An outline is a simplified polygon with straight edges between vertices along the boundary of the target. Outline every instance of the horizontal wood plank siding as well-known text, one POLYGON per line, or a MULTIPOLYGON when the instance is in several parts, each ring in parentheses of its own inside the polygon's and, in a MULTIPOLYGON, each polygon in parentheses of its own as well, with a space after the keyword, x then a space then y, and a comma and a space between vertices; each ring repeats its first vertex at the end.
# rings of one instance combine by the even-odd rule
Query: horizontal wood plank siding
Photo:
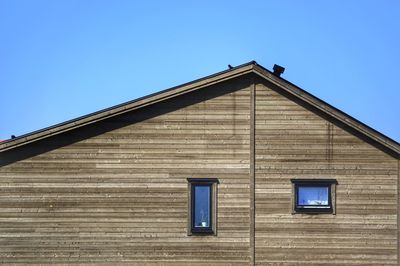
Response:
MULTIPOLYGON (((0 263, 48 263, 52 264, 85 263, 103 264, 118 263, 161 265, 249 265, 249 139, 250 95, 249 82, 245 79, 241 81, 228 82, 169 100, 144 109, 103 121, 100 127, 113 129, 70 144, 69 137, 54 137, 39 145, 57 148, 0 167, 0 263), (218 178, 218 223, 217 236, 187 236, 187 177, 206 178, 218 178)), ((86 129, 80 129, 70 133, 79 139, 86 129)))
POLYGON ((127 112, 66 132, 0 152, 0 264, 56 264, 121 265, 270 265, 399 265, 399 161, 383 152, 384 148, 370 145, 347 126, 272 85, 265 80, 256 82, 253 99, 251 89, 256 75, 244 74, 240 77, 215 84, 127 112), (217 235, 188 235, 188 178, 218 178, 217 213, 217 235), (292 178, 336 179, 335 214, 292 214, 292 178))
POLYGON ((397 196, 398 168, 396 160, 307 109, 271 89, 268 85, 259 83, 256 87, 256 264, 261 265, 385 265, 398 265, 397 250, 397 213, 398 209, 397 196), (336 194, 336 215, 328 214, 309 215, 305 214, 291 214, 292 189, 290 178, 324 178, 337 179, 336 194))

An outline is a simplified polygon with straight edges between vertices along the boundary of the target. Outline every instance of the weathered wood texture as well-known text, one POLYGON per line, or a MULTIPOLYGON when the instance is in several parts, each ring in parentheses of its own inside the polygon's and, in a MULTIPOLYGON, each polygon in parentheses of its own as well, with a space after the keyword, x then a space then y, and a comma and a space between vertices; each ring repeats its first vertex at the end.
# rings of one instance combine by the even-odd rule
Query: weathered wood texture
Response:
POLYGON ((108 264, 112 263, 185 265, 202 263, 206 265, 249 265, 249 112, 250 95, 248 78, 223 83, 117 117, 77 130, 8 152, 2 157, 4 166, 0 168, 0 263, 99 263, 108 264), (187 177, 206 178, 218 178, 218 227, 217 236, 187 236, 187 177))
POLYGON ((399 161, 354 135, 354 131, 331 119, 268 83, 257 82, 253 99, 252 82, 255 75, 247 75, 235 78, 95 123, 0 153, 0 264, 82 264, 107 265, 111 264, 150 265, 250 265, 310 265, 314 264, 347 265, 398 265, 398 195, 399 161), (219 178, 217 236, 188 236, 188 194, 187 177, 200 178, 219 178), (292 214, 291 203, 292 199, 291 178, 337 178, 336 195, 336 215, 328 214, 319 215, 292 214))
POLYGON ((341 265, 398 265, 397 254, 397 198, 398 161, 342 129, 339 124, 330 122, 297 103, 283 96, 272 85, 259 83, 256 87, 256 238, 256 265, 310 265, 314 264, 341 265), (291 178, 337 178, 336 197, 336 215, 328 214, 309 215, 305 214, 291 214, 291 178))

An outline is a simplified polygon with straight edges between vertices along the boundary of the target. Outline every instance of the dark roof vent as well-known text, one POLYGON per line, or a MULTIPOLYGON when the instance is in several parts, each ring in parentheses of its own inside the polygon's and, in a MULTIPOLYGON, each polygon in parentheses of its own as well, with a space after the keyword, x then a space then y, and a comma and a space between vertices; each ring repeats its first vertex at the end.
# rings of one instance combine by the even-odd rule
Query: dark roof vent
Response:
POLYGON ((273 74, 279 77, 280 77, 280 75, 284 72, 285 68, 276 64, 274 64, 273 69, 273 74))

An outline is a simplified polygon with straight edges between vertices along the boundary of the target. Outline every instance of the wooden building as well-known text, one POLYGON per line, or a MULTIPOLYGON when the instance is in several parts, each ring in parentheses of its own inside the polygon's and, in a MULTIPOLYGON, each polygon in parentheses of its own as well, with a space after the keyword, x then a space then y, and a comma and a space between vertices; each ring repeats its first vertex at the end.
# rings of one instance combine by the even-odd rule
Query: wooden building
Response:
POLYGON ((0 143, 0 264, 33 264, 154 265, 399 265, 399 226, 400 144, 392 140, 280 77, 278 66, 273 73, 254 62, 249 63, 176 87, 10 140, 0 143))

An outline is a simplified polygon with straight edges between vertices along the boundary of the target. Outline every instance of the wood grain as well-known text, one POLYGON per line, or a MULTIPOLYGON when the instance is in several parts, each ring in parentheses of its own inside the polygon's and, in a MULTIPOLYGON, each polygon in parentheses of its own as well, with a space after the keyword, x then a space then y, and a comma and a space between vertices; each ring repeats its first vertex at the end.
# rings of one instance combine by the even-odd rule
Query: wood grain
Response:
POLYGON ((21 159, 0 167, 0 264, 16 263, 77 264, 81 263, 171 265, 249 265, 249 145, 250 92, 248 80, 225 83, 186 95, 98 123, 96 128, 91 126, 63 135, 57 136, 37 144, 39 150, 43 147, 56 147, 26 158, 22 155, 28 148, 37 149, 33 145, 19 150, 21 159), (218 227, 217 236, 187 236, 187 177, 206 178, 218 178, 218 227))
POLYGON ((310 265, 315 264, 344 265, 398 265, 397 250, 398 232, 397 217, 398 210, 397 195, 398 169, 397 160, 347 132, 337 125, 321 117, 317 114, 283 96, 279 92, 269 88, 267 84, 261 83, 256 86, 256 241, 256 264, 261 265, 275 265, 281 263, 285 265, 310 265), (335 178, 338 182, 336 189, 336 215, 330 214, 309 215, 305 214, 290 214, 292 195, 290 178, 335 178))
MULTIPOLYGON (((275 85, 241 70, 237 79, 225 74, 223 79, 205 79, 200 81, 201 88, 194 88, 194 83, 186 85, 185 90, 167 91, 164 98, 155 97, 154 102, 131 102, 129 110, 118 107, 115 113, 98 113, 100 121, 84 120, 77 129, 73 124, 67 124, 54 136, 42 133, 16 145, 0 153, 0 263, 18 265, 34 264, 139 265, 399 265, 400 225, 400 167, 399 160, 385 152, 392 143, 387 147, 373 145, 361 133, 349 128, 348 123, 340 123, 306 101, 302 102, 303 96, 297 99, 275 85), (188 236, 188 185, 186 180, 190 178, 218 178, 217 208, 218 214, 217 234, 213 236, 188 236), (335 214, 292 214, 292 178, 325 178, 337 180, 335 214)), ((363 128, 368 134, 371 139, 374 131, 363 128)), ((380 142, 385 140, 382 136, 378 136, 380 142)))

